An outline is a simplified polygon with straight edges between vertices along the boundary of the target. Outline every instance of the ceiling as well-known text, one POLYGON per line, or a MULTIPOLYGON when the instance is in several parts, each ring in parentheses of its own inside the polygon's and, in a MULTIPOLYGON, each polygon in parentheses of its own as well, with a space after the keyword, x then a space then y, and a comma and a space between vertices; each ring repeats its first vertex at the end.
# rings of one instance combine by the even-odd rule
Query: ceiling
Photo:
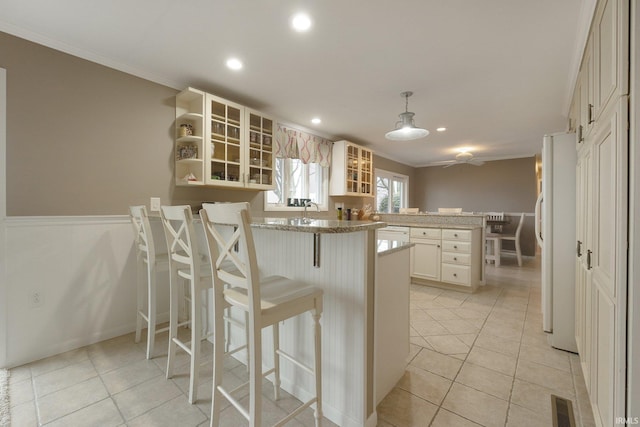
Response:
POLYGON ((347 139, 370 147, 378 154, 415 167, 453 159, 458 147, 471 147, 476 157, 485 160, 532 156, 540 152, 543 134, 565 130, 569 101, 595 0, 347 0, 135 0, 115 0, 99 2, 80 0, 0 0, 0 30, 176 88, 196 87, 294 123, 333 139, 347 139), (408 142, 385 141, 384 134, 393 128, 406 103, 399 93, 413 90, 408 109, 414 112, 416 124, 432 131, 427 138, 408 142), (311 30, 303 34, 292 31, 289 24, 291 15, 305 10, 313 19, 311 30), (244 61, 244 69, 234 72, 225 66, 226 59, 233 55, 244 61), (318 126, 309 121, 316 115, 323 120, 318 126), (447 127, 446 132, 436 132, 436 127, 447 127))

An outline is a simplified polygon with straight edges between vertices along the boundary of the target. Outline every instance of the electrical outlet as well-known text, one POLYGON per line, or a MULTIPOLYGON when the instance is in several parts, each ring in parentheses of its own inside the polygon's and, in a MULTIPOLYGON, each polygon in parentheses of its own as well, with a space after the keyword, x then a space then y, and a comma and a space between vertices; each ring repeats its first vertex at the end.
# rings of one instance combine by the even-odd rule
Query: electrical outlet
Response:
POLYGON ((161 199, 158 197, 151 197, 150 200, 150 211, 155 212, 159 212, 160 210, 161 203, 161 199))
POLYGON ((44 297, 41 291, 36 290, 29 292, 29 307, 32 308, 37 308, 42 306, 44 302, 44 297))

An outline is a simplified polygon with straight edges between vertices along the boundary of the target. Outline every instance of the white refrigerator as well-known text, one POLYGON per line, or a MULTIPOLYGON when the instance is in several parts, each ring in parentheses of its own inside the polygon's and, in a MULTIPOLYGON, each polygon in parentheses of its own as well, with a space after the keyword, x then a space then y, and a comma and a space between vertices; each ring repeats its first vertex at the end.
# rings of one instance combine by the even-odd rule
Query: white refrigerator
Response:
POLYGON ((576 206, 576 153, 574 133, 558 133, 544 136, 542 154, 542 191, 536 205, 536 236, 541 249, 542 264, 541 289, 543 324, 543 330, 548 333, 548 342, 555 348, 577 353, 575 338, 575 284, 576 206))

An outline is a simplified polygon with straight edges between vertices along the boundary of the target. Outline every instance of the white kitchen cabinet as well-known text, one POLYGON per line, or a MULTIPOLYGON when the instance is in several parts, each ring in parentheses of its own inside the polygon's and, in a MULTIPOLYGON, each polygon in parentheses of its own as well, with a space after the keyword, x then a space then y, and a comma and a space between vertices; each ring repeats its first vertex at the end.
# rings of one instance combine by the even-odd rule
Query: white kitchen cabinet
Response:
POLYGON ((467 230, 453 229, 442 229, 442 274, 441 281, 447 283, 469 287, 473 289, 479 284, 481 276, 481 234, 480 229, 467 230))
POLYGON ((416 283, 453 285, 458 288, 462 287, 474 290, 480 282, 482 265, 481 243, 482 237, 481 228, 467 229, 449 229, 412 227, 410 233, 410 241, 414 244, 411 254, 411 275, 416 283))
POLYGON ((273 119, 263 114, 219 97, 189 87, 176 96, 176 185, 200 185, 246 189, 268 190, 274 187, 272 144, 275 124, 273 119), (192 131, 192 135, 183 136, 185 126, 192 131))
POLYGON ((591 31, 591 36, 594 43, 594 65, 593 69, 594 77, 593 98, 593 119, 597 120, 609 106, 615 104, 620 96, 628 93, 628 73, 629 65, 628 61, 629 33, 629 2, 625 0, 600 0, 597 5, 591 31))
POLYGON ((583 373, 589 394, 596 424, 600 426, 614 425, 615 417, 624 415, 626 316, 626 234, 627 181, 624 173, 627 162, 628 136, 628 100, 626 96, 618 97, 615 107, 607 107, 604 115, 598 116, 592 134, 587 137, 579 152, 577 165, 576 272, 576 337, 583 373))
POLYGON ((415 245, 411 248, 410 263, 411 277, 428 280, 440 281, 441 275, 441 230, 438 228, 411 228, 410 235, 410 241, 415 245))
POLYGON ((330 196, 374 196, 373 173, 373 155, 372 151, 363 147, 345 140, 341 140, 334 143, 332 151, 332 155, 330 183, 330 196))

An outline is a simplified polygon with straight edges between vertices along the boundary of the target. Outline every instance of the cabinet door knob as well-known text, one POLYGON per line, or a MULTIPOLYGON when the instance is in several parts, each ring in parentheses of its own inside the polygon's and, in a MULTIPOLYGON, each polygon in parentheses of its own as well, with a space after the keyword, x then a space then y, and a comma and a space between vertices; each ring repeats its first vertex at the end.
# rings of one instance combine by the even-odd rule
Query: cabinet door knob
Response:
POLYGON ((453 261, 457 261, 457 257, 452 258, 455 260, 453 261))
POLYGON ((457 273, 453 273, 453 276, 456 277, 457 277, 457 273))
POLYGON ((457 245, 454 245, 454 249, 457 249, 458 248, 457 245))
POLYGON ((454 233, 454 237, 458 237, 458 234, 456 233, 454 233))

